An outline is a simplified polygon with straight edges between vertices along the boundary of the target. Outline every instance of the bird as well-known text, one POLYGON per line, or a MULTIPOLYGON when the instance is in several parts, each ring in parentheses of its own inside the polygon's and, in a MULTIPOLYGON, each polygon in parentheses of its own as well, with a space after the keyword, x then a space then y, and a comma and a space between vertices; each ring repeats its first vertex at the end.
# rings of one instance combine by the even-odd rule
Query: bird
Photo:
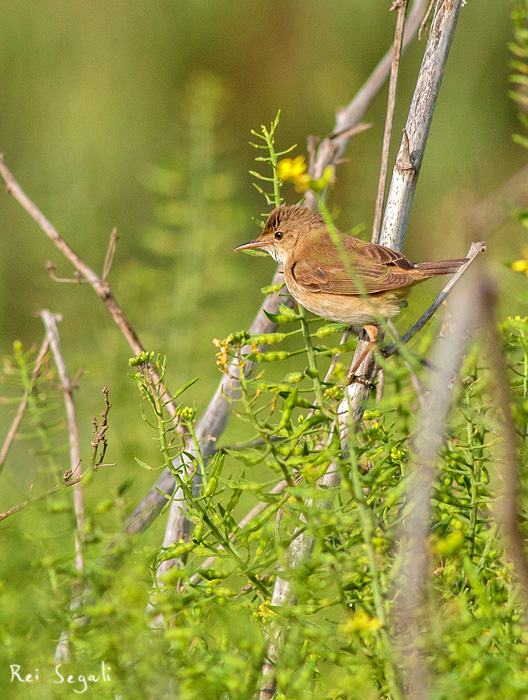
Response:
POLYGON ((298 205, 282 205, 272 210, 259 237, 237 247, 235 251, 262 249, 283 266, 285 283, 291 296, 305 308, 326 320, 364 327, 373 346, 377 341, 381 319, 391 319, 406 306, 406 298, 415 284, 436 276, 455 273, 468 259, 462 258, 414 264, 402 253, 382 245, 372 243, 347 235, 336 229, 332 236, 321 213, 298 205))

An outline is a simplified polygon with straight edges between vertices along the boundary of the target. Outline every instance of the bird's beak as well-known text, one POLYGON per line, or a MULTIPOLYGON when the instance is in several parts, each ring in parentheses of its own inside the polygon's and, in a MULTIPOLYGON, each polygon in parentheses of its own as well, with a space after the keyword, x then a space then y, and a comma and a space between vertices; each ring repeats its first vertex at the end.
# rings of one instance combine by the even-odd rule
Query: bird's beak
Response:
POLYGON ((235 248, 233 252, 237 252, 243 250, 247 250, 261 248, 270 245, 270 241, 256 239, 249 242, 241 245, 235 248))

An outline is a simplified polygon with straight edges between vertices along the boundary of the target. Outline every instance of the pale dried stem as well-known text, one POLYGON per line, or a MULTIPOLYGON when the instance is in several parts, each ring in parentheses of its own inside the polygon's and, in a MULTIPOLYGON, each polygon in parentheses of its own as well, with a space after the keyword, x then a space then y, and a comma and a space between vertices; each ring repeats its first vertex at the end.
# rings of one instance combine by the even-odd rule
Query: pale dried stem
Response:
POLYGON ((30 388, 24 393, 23 397, 0 452, 0 475, 2 471, 10 448, 14 440, 24 414, 27 407, 29 395, 33 390, 36 381, 40 372, 41 367, 49 348, 49 341, 47 335, 40 348, 30 380, 30 388))
POLYGON ((379 243, 401 251, 408 222, 409 215, 422 162, 434 110, 449 51, 461 5, 461 0, 451 0, 447 2, 439 2, 436 8, 409 113, 402 141, 392 176, 379 243))
MULTIPOLYGON (((70 451, 70 471, 73 476, 80 469, 81 461, 78 428, 73 397, 74 387, 70 379, 62 353, 57 326, 62 317, 54 314, 47 310, 41 310, 40 315, 46 330, 48 340, 58 373, 61 387, 64 397, 68 428, 70 451)), ((73 485, 73 500, 77 526, 75 534, 76 567, 78 571, 84 571, 83 551, 84 547, 84 503, 81 479, 77 479, 73 485)), ((60 636, 55 652, 54 659, 56 663, 69 661, 70 656, 69 639, 67 633, 63 631, 60 636)), ((73 610, 78 607, 80 594, 79 583, 77 582, 72 585, 72 598, 69 609, 73 610)))
MULTIPOLYGON (((398 74, 402 47, 405 18, 408 3, 407 0, 400 0, 397 17, 393 49, 393 54, 389 87, 389 94, 384 132, 380 172, 373 225, 372 242, 377 244, 380 233, 387 176, 390 147, 396 99, 396 93, 398 74)), ((394 4, 391 10, 395 9, 394 4)))
MULTIPOLYGON (((58 372, 61 388, 63 392, 67 419, 70 450, 70 467, 72 474, 76 473, 80 466, 81 461, 78 428, 73 397, 73 388, 62 353, 56 322, 62 318, 46 310, 41 310, 40 315, 44 324, 51 350, 58 372)), ((84 566, 82 553, 84 536, 84 507, 82 486, 80 481, 74 484, 74 508, 76 516, 77 528, 75 540, 76 544, 76 566, 79 571, 83 570, 84 566)))
MULTIPOLYGON (((393 52, 391 48, 382 59, 357 93, 353 100, 345 107, 337 110, 335 126, 333 132, 322 141, 319 146, 309 173, 315 178, 320 178, 328 165, 335 165, 340 162, 347 146, 349 138, 347 131, 359 124, 371 102, 379 92, 389 75, 392 66, 393 52)), ((427 0, 415 0, 409 13, 405 25, 402 48, 402 52, 406 49, 418 30, 427 4, 427 0)), ((313 193, 308 191, 306 198, 306 206, 313 208, 317 205, 313 193)))

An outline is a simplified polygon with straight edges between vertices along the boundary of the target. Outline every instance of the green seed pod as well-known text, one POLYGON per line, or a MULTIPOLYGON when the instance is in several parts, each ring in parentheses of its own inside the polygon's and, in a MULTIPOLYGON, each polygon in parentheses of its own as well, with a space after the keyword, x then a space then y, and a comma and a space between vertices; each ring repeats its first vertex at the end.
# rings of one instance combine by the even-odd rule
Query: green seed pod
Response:
POLYGON ((204 528, 204 524, 201 520, 195 527, 193 530, 192 535, 193 540, 197 542, 201 540, 204 528))
POLYGON ((259 361, 271 362, 280 361, 287 359, 291 356, 291 353, 284 351, 278 351, 276 352, 268 352, 261 354, 258 358, 259 361))
POLYGON ((321 327, 315 332, 315 336, 321 338, 329 336, 338 331, 342 330, 346 327, 344 324, 336 323, 332 323, 321 327))
POLYGON ((218 482, 218 477, 214 476, 210 478, 206 488, 204 492, 204 497, 208 497, 212 496, 215 492, 218 482))
POLYGON ((277 332, 277 333, 262 334, 257 336, 251 336, 249 340, 258 344, 259 345, 267 345, 279 343, 283 341, 287 334, 277 332))
POLYGON ((281 290, 285 285, 284 283, 277 283, 279 284, 265 286, 261 288, 261 290, 262 294, 267 295, 265 296, 270 295, 281 290))
POLYGON ((279 430, 285 427, 289 422, 294 408, 296 407, 298 398, 298 392, 297 388, 294 388, 289 395, 285 401, 283 410, 281 420, 278 427, 279 430))
POLYGON ((292 383, 296 383, 301 382, 305 375, 303 372, 295 372, 288 374, 284 379, 285 382, 292 383))

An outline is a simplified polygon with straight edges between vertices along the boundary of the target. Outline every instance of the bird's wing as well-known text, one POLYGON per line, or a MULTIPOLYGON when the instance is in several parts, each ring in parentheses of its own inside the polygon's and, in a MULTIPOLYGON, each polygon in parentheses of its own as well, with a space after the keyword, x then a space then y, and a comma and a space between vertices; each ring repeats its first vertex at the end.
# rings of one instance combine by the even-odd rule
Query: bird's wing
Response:
POLYGON ((299 285, 312 292, 324 292, 332 294, 352 295, 373 294, 410 285, 415 279, 413 272, 414 265, 401 253, 380 245, 368 243, 351 237, 342 237, 348 261, 344 263, 339 255, 332 255, 332 260, 324 260, 314 250, 314 257, 301 258, 293 264, 291 274, 299 285))

